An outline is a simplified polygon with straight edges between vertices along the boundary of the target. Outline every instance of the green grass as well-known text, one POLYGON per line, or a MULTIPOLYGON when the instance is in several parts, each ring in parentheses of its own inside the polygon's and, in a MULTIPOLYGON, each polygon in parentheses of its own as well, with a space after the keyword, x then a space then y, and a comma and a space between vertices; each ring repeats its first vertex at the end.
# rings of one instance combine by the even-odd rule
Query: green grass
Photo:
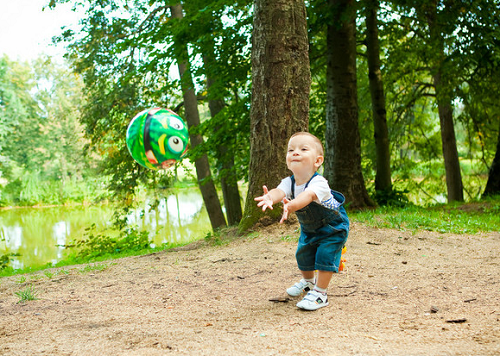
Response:
POLYGON ((416 206, 408 206, 403 208, 389 207, 380 207, 376 209, 349 213, 350 219, 354 221, 374 227, 385 228, 415 232, 420 230, 433 231, 444 233, 467 234, 472 234, 480 232, 500 231, 500 199, 496 198, 482 202, 478 202, 459 204, 453 204, 437 205, 425 208, 416 206))
POLYGON ((82 274, 84 274, 97 271, 102 271, 108 268, 110 266, 106 264, 89 264, 87 265, 78 271, 82 274))
MULTIPOLYGON (((150 247, 147 248, 129 251, 125 250, 111 254, 104 254, 96 257, 80 258, 76 258, 73 256, 63 259, 55 264, 49 263, 43 266, 35 267, 31 267, 20 269, 12 269, 10 266, 0 270, 0 278, 16 275, 30 274, 39 271, 43 271, 50 268, 58 268, 75 265, 81 265, 112 260, 126 257, 144 255, 181 246, 186 243, 177 243, 175 244, 165 244, 154 248, 150 247)), ((21 275, 19 283, 21 284, 26 282, 26 277, 21 275)), ((66 270, 59 273, 68 273, 66 270)))
POLYGON ((15 293, 19 298, 18 304, 19 303, 24 303, 28 301, 38 300, 38 290, 37 292, 31 284, 30 286, 28 286, 24 289, 15 293))

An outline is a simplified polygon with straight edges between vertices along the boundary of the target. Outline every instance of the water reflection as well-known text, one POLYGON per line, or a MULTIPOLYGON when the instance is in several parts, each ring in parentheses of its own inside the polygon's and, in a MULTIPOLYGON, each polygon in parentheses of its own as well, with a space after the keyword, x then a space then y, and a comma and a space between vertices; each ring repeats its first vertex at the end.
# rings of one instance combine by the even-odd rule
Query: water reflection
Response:
MULTIPOLYGON (((12 268, 34 267, 57 262, 63 258, 66 251, 63 246, 83 237, 86 229, 93 223, 99 229, 104 229, 110 227, 113 214, 112 206, 88 206, 83 207, 20 208, 0 211, 0 255, 8 253, 18 253, 22 256, 15 257, 11 264, 12 268)), ((131 212, 127 218, 128 224, 137 226, 148 231, 150 238, 156 246, 168 243, 184 243, 203 238, 210 229, 210 223, 199 191, 195 189, 190 189, 170 194, 162 199, 156 209, 151 209, 148 201, 144 202, 139 208, 131 212)))

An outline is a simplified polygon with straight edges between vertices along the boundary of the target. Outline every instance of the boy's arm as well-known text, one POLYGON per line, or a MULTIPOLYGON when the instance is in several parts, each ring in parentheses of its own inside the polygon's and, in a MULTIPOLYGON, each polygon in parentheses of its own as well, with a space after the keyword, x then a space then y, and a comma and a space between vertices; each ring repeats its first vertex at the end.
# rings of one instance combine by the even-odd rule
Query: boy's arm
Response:
POLYGON ((289 214, 296 211, 301 209, 308 205, 317 199, 317 195, 311 190, 306 190, 300 194, 294 199, 290 201, 286 198, 284 198, 284 203, 282 219, 281 218, 280 223, 282 223, 287 219, 289 214))
POLYGON ((264 195, 254 198, 254 200, 259 202, 256 206, 261 207, 264 212, 267 208, 273 209, 273 204, 282 201, 284 197, 285 199, 285 194, 281 189, 275 188, 270 191, 269 192, 267 186, 263 186, 264 195))

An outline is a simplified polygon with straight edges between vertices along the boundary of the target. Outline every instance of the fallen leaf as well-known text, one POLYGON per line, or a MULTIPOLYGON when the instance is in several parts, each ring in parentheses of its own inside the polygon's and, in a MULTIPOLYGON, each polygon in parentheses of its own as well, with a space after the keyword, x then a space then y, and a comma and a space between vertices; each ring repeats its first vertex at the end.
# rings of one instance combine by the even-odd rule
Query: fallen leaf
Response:
POLYGON ((286 303, 290 301, 292 299, 288 297, 277 297, 275 298, 270 298, 269 301, 277 303, 279 302, 286 303))
POLYGON ((465 318, 460 318, 458 319, 454 319, 446 320, 446 322, 451 323, 463 323, 467 321, 467 319, 465 318))

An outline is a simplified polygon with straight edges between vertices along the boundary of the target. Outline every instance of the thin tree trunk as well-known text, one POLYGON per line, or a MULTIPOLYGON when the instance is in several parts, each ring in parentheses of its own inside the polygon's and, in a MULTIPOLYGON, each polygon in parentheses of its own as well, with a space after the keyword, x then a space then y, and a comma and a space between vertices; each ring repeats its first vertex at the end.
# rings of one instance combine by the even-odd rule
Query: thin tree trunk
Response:
POLYGON ((376 191, 386 192, 390 192, 392 188, 389 141, 386 114, 386 107, 382 76, 380 65, 378 27, 377 15, 379 4, 379 0, 367 0, 366 30, 369 78, 374 127, 374 136, 376 151, 376 168, 375 187, 376 191))
MULTIPOLYGON (((219 163, 222 167, 223 171, 221 175, 221 185, 226 211, 227 220, 229 225, 237 225, 240 221, 242 217, 242 213, 241 200, 237 182, 236 180, 232 180, 230 176, 234 166, 234 156, 230 154, 228 147, 225 145, 219 145, 218 150, 218 159, 219 163)), ((212 118, 216 116, 224 107, 224 101, 219 99, 209 99, 209 108, 212 118)), ((214 80, 211 76, 207 76, 207 87, 209 91, 214 80)), ((205 63, 209 64, 210 60, 206 59, 205 63)), ((216 129, 218 132, 219 128, 216 129)))
MULTIPOLYGON (((273 188, 277 186, 281 179, 290 174, 286 167, 286 151, 288 140, 294 132, 308 130, 308 125, 310 84, 311 80, 309 62, 305 0, 254 0, 254 23, 252 45, 252 84, 251 125, 251 146, 249 172, 249 185, 244 216, 239 228, 245 230, 254 225, 264 214, 255 204, 254 197, 261 195, 263 185, 273 188)), ((279 220, 281 213, 281 207, 276 206, 274 210, 267 210, 266 215, 269 223, 279 220)))
POLYGON ((446 74, 444 70, 444 61, 445 57, 443 40, 437 20, 437 5, 436 1, 432 1, 424 10, 429 26, 431 45, 434 48, 436 61, 432 64, 432 72, 433 82, 435 89, 439 115, 441 132, 443 154, 446 174, 446 181, 448 197, 448 202, 459 201, 463 201, 463 187, 455 135, 453 117, 453 109, 451 101, 449 83, 446 79, 446 74))
POLYGON ((487 182, 486 187, 482 195, 485 196, 500 195, 500 126, 499 128, 498 137, 496 149, 496 153, 493 160, 492 164, 490 168, 487 182))
POLYGON ((463 187, 455 133, 454 129, 453 114, 453 110, 450 97, 440 98, 442 95, 443 84, 441 80, 441 70, 438 69, 437 73, 433 75, 433 79, 435 87, 439 114, 443 154, 446 174, 446 181, 448 197, 448 202, 459 201, 463 201, 463 187))
POLYGON ((360 208, 374 205, 367 193, 361 169, 361 151, 358 118, 356 63, 355 0, 330 0, 331 10, 331 18, 327 31, 327 93, 326 116, 325 149, 325 167, 324 174, 333 189, 339 190, 346 196, 346 200, 351 208, 360 208))
MULTIPOLYGON (((222 143, 217 146, 217 167, 221 168, 219 174, 228 224, 232 226, 238 224, 242 217, 241 197, 239 192, 237 179, 232 179, 234 168, 234 158, 226 144, 222 143)), ((216 47, 212 32, 210 31, 201 37, 203 42, 203 58, 205 73, 207 80, 207 94, 209 110, 212 118, 222 111, 225 106, 223 94, 214 94, 214 87, 219 79, 217 74, 220 68, 226 64, 218 63, 214 51, 216 47)), ((210 24, 215 28, 222 26, 220 18, 216 17, 210 12, 210 24)), ((216 135, 221 127, 215 127, 216 135)))
MULTIPOLYGON (((207 155, 205 154, 195 161, 198 183, 209 217, 213 229, 226 226, 226 221, 220 203, 214 183, 212 179, 207 155)), ((193 148, 203 143, 203 137, 199 134, 194 134, 192 129, 200 124, 199 114, 197 104, 197 100, 191 75, 188 66, 188 60, 183 58, 178 61, 178 65, 183 95, 186 119, 189 129, 190 143, 193 148)), ((181 4, 170 7, 172 18, 176 18, 180 19, 183 17, 181 4)), ((188 58, 187 47, 180 43, 177 45, 185 47, 185 58, 188 58)))

